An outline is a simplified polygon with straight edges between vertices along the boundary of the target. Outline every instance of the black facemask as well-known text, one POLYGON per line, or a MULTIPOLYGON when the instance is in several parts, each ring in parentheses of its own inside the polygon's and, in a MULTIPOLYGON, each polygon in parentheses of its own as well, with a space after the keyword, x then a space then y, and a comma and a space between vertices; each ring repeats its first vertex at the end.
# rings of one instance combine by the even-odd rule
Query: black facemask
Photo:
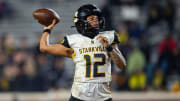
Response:
POLYGON ((90 38, 94 38, 95 36, 99 34, 99 27, 92 27, 88 30, 90 31, 86 31, 88 32, 81 34, 90 38))

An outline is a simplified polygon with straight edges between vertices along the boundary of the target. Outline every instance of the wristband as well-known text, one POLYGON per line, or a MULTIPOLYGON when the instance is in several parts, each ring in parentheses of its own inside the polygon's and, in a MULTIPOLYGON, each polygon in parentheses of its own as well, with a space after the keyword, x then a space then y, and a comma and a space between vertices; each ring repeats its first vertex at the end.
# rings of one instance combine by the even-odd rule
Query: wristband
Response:
POLYGON ((44 33, 45 32, 49 32, 47 33, 51 34, 51 30, 50 29, 46 29, 42 32, 44 33))
POLYGON ((105 49, 109 52, 111 52, 113 50, 112 46, 109 46, 105 49))

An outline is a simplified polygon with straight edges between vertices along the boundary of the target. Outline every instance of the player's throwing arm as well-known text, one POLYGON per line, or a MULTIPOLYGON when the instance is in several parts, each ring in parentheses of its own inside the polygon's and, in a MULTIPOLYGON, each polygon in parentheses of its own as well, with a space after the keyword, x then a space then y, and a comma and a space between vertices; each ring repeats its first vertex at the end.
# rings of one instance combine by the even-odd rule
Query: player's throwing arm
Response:
POLYGON ((50 54, 62 56, 69 57, 71 58, 73 53, 73 50, 70 48, 64 47, 64 46, 60 44, 56 44, 50 45, 49 42, 49 36, 51 33, 51 31, 58 22, 60 22, 60 18, 59 16, 54 10, 50 9, 38 9, 33 12, 34 19, 35 18, 40 24, 44 25, 44 29, 43 34, 40 41, 40 51, 45 52, 43 53, 48 53, 50 54))

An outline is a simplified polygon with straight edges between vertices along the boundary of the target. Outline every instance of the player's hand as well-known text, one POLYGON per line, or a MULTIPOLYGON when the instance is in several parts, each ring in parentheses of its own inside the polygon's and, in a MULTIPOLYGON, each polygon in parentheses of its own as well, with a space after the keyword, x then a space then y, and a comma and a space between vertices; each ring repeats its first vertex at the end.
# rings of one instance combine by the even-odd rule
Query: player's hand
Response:
POLYGON ((52 30, 56 24, 56 19, 53 19, 52 25, 51 23, 49 26, 44 26, 44 29, 48 29, 52 30))
POLYGON ((97 38, 98 41, 99 39, 99 41, 103 46, 107 48, 108 46, 109 48, 109 44, 107 38, 101 35, 100 34, 97 38))

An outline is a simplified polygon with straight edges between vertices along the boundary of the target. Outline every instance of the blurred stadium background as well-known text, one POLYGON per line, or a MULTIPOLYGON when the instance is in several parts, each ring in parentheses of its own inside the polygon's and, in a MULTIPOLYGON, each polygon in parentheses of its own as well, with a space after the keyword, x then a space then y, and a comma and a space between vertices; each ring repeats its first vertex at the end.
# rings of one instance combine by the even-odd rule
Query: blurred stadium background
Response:
POLYGON ((114 29, 118 32, 118 36, 121 42, 119 47, 125 56, 127 61, 127 68, 122 71, 118 69, 113 65, 112 68, 112 84, 111 84, 113 95, 113 99, 116 101, 180 101, 180 33, 180 0, 0 0, 0 101, 67 101, 70 95, 70 90, 73 79, 74 65, 71 59, 44 54, 39 51, 39 42, 43 27, 34 20, 32 16, 33 11, 39 8, 51 8, 58 12, 61 17, 61 21, 55 28, 52 33, 50 40, 51 43, 60 43, 60 42, 64 35, 69 34, 76 33, 76 29, 72 28, 73 22, 73 17, 75 12, 81 5, 89 3, 94 4, 101 8, 105 16, 106 22, 106 30, 114 29))

